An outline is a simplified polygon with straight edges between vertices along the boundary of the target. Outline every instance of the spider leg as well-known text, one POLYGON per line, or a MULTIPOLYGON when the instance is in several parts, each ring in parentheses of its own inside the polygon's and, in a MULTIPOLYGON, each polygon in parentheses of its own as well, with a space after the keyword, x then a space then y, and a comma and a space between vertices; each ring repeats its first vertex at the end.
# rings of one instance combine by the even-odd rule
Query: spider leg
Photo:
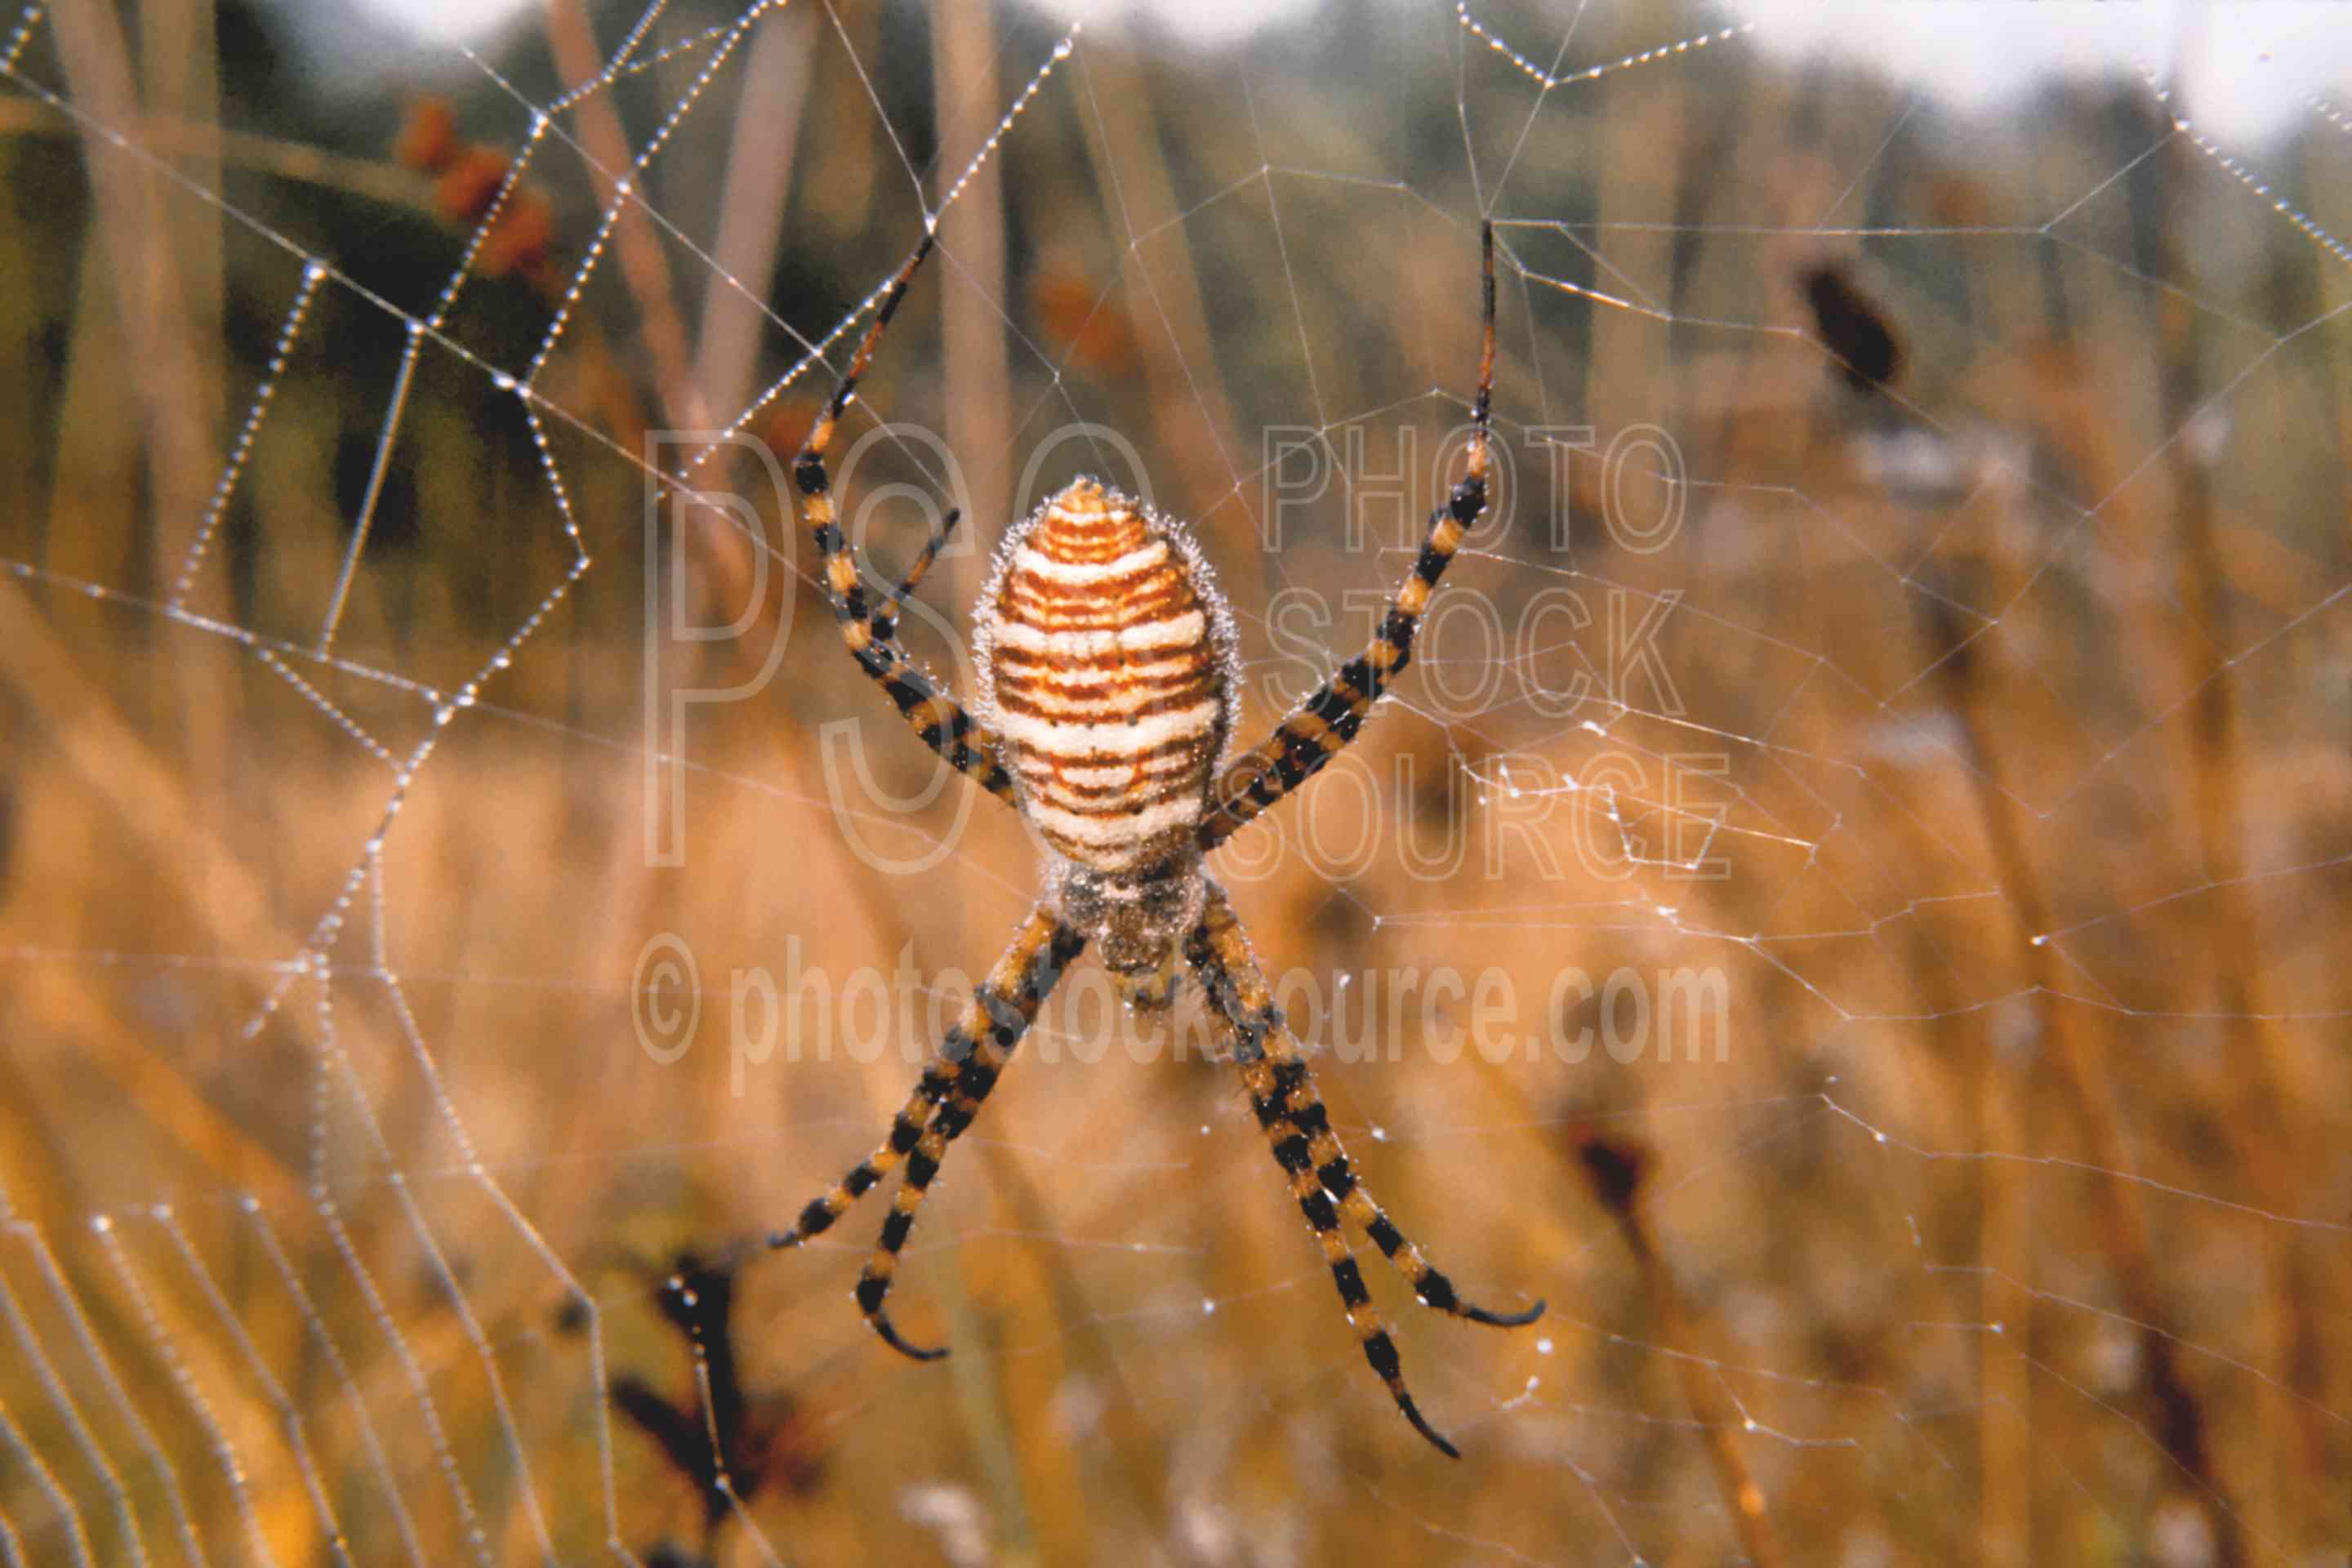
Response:
POLYGON ((793 1247, 828 1229, 857 1200, 908 1158, 917 1146, 939 1100, 953 1086, 954 1069, 936 1061, 929 1067, 904 1107, 894 1117, 891 1129, 879 1145, 824 1194, 805 1205, 791 1229, 771 1234, 768 1244, 771 1248, 793 1247))
POLYGON ((950 1143, 970 1126, 1055 983, 1083 949, 1083 941, 1042 903, 1030 913, 944 1039, 940 1058, 931 1063, 882 1145, 830 1192, 807 1205, 793 1230, 772 1238, 772 1246, 790 1247, 823 1230, 892 1168, 904 1162, 906 1173, 875 1248, 860 1276, 855 1297, 870 1325, 889 1346, 918 1360, 936 1360, 947 1351, 913 1346, 900 1336, 884 1310, 902 1247, 950 1143))
MULTIPOLYGON (((1373 1303, 1342 1231, 1337 1211, 1314 1172, 1307 1141, 1284 1115, 1270 1068, 1263 1057, 1249 1058, 1250 1042, 1223 1008, 1213 1013, 1236 1037, 1236 1056, 1243 1080, 1291 1193, 1321 1247, 1349 1321, 1357 1333, 1369 1363, 1388 1388, 1396 1405, 1416 1431, 1448 1458, 1460 1458, 1459 1449, 1427 1423, 1403 1380, 1401 1358, 1384 1319, 1373 1303)), ((1187 952, 1208 984, 1215 962, 1196 930, 1187 952)))
POLYGON ((960 509, 950 509, 940 527, 928 540, 915 561, 873 617, 876 637, 885 639, 895 638, 898 614, 918 587, 940 551, 950 537, 961 517, 960 509))
POLYGON ((949 1145, 971 1125, 1059 976, 1082 951, 1085 940, 1040 906, 975 993, 949 1044, 948 1052, 959 1063, 954 1086, 910 1156, 894 1205, 856 1286, 856 1298, 875 1331, 893 1348, 917 1360, 936 1360, 948 1353, 945 1348, 915 1347, 898 1335, 884 1310, 902 1248, 930 1184, 939 1172, 949 1145))
POLYGON ((1307 1140, 1309 1157, 1320 1184, 1349 1222, 1363 1231, 1426 1306, 1469 1321, 1497 1327, 1523 1327, 1539 1319, 1547 1306, 1541 1299, 1521 1312, 1498 1313, 1463 1300, 1451 1281, 1391 1219, 1356 1172, 1336 1130, 1332 1128, 1299 1044, 1285 1025, 1223 889, 1213 883, 1202 922, 1208 952, 1202 973, 1220 1012, 1228 1019, 1248 1055, 1264 1057, 1274 1092, 1273 1110, 1307 1140))
POLYGON ((1463 1300, 1450 1280, 1396 1227, 1357 1176, 1322 1105, 1309 1068, 1276 1009, 1241 926, 1222 888, 1211 881, 1207 908, 1188 943, 1187 955, 1218 1016, 1234 1038, 1237 1062, 1255 1113, 1311 1226, 1316 1229, 1367 1354, 1415 1427, 1450 1455, 1455 1450, 1426 1426, 1403 1387, 1392 1342, 1369 1303, 1359 1271, 1337 1229, 1340 1215, 1364 1231, 1426 1306, 1468 1321, 1500 1327, 1525 1326, 1547 1310, 1540 1299, 1521 1313, 1499 1314, 1463 1300))
POLYGON ((1234 759, 1219 787, 1218 797, 1201 822, 1197 838, 1203 851, 1213 848, 1305 783, 1355 737, 1376 700, 1410 663, 1412 642, 1433 591, 1487 502, 1492 381, 1496 359, 1494 238, 1490 223, 1482 227, 1483 344, 1478 388, 1475 398, 1467 476, 1454 486, 1446 503, 1432 510, 1418 560, 1401 584, 1379 631, 1364 654, 1351 660, 1258 744, 1234 759))
POLYGON ((1001 743, 914 661, 896 638, 897 615, 955 523, 952 512, 904 582, 876 608, 837 524, 824 457, 843 413, 915 273, 934 246, 929 233, 890 284, 852 360, 793 464, 793 479, 817 549, 823 584, 847 648, 865 673, 881 687, 903 716, 934 752, 1008 805, 1013 804, 1013 782, 1001 759, 1001 743))

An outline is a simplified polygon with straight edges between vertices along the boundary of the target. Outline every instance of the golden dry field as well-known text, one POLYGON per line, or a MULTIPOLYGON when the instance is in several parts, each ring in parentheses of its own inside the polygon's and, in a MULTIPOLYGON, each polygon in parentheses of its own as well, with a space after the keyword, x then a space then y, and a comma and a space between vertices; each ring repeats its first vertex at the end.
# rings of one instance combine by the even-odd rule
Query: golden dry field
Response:
MULTIPOLYGON (((875 4, 544 1, 459 40, 324 0, 49 0, 0 25, 0 1563, 750 1563, 2336 1564, 2352 1553, 2352 94, 2306 88, 2293 49, 2263 54, 2295 107, 2260 138, 2199 119, 2193 84, 2252 47, 2188 18, 2147 73, 2054 77, 1970 108, 1922 86, 1903 36, 1961 7, 1888 6, 1824 51, 1736 6, 1328 2, 1211 38, 1222 8, 875 4), (1244 745, 1364 648, 1463 462, 1479 356, 1481 217, 1496 236, 1496 489, 1360 742, 1212 857, 1368 1190, 1471 1300, 1538 1322, 1495 1329, 1428 1311, 1359 1232, 1354 1251, 1445 1458, 1402 1421, 1365 1360, 1197 979, 1165 1017, 1126 1014, 1091 956, 1066 974, 919 1212, 889 1302, 921 1364, 879 1343, 850 1299, 898 1176, 802 1248, 764 1245, 877 1142, 1043 885, 1043 842, 929 752, 844 649, 789 473, 890 277, 936 216, 938 241, 832 441, 834 499, 877 594, 963 509, 900 628, 910 654, 971 699, 972 605, 1009 526, 1082 471, 1188 520, 1234 612, 1244 745)), ((2082 7, 1984 5, 2022 63, 2082 7)))

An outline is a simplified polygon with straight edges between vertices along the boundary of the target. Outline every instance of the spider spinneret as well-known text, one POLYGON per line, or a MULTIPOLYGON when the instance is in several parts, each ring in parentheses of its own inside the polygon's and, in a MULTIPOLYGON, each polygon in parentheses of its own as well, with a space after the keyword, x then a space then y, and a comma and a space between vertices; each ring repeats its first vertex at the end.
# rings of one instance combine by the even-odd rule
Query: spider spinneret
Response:
POLYGON ((903 1246, 950 1145, 971 1126, 1059 976, 1092 942, 1132 1006, 1166 1006, 1181 966, 1195 976, 1295 1201, 1314 1233, 1368 1362, 1412 1426, 1450 1458, 1459 1451, 1426 1422, 1406 1387, 1396 1346, 1365 1285, 1344 1227, 1366 1237, 1428 1308, 1471 1321, 1510 1328, 1535 1321, 1545 1303, 1504 1315, 1468 1303, 1371 1197, 1328 1121, 1301 1046, 1284 1022, 1227 896, 1205 869, 1206 854, 1308 779, 1353 739, 1381 692, 1409 663, 1414 634, 1440 577, 1486 506, 1496 306, 1493 231, 1483 227, 1483 346, 1466 475, 1431 516, 1421 551, 1372 642, 1257 745, 1228 762, 1240 688, 1232 619, 1196 547, 1181 527, 1089 479, 1073 482, 1009 534, 976 611, 982 683, 977 721, 912 660, 897 638, 898 616, 958 521, 950 510, 900 583, 874 603, 836 523, 824 455, 878 342, 934 241, 928 234, 896 277, 793 470, 845 647, 936 753, 1020 813, 1046 844, 1045 889, 950 1029, 879 1145, 769 1241, 789 1248, 822 1233, 896 1168, 906 1173, 854 1293, 862 1313, 887 1344, 921 1361, 947 1353, 905 1342, 884 1310, 903 1246))

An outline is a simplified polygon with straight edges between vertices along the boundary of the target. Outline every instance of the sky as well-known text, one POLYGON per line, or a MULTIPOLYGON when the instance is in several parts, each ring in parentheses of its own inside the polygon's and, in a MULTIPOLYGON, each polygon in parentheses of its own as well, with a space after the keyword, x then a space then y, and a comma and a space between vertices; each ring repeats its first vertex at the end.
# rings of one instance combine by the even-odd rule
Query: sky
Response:
MULTIPOLYGON (((2199 130, 2224 143, 2247 149, 2291 132, 2309 119, 2314 97, 2352 111, 2352 5, 2338 0, 1725 0, 1724 18, 1753 23, 1752 47, 1793 61, 1824 54, 1875 68, 1958 113, 1994 115, 2054 79, 2150 70, 2182 89, 2178 104, 2199 130)), ((1240 44, 1257 29, 1312 25, 1318 0, 1027 0, 1034 9, 1080 21, 1140 20, 1204 49, 1240 44)), ((537 11, 537 0, 353 0, 389 28, 424 40, 479 46, 537 11)), ((1521 54, 1549 61, 1561 41, 1553 36, 1507 39, 1521 54)), ((1505 22, 1469 0, 1471 16, 1499 28, 1505 22)), ((1586 52, 1570 49, 1570 64, 1593 64, 1586 52)), ((1433 5, 1439 0, 1387 0, 1391 4, 1433 5)), ((1591 0, 1596 14, 1614 0, 1591 0)), ((1586 7, 1563 4, 1569 17, 1586 7)))
POLYGON ((1757 47, 1785 58, 1806 58, 1819 52, 1868 65, 1930 92, 1941 105, 1958 113, 1992 115, 2053 79, 2147 71, 2179 91, 2174 108, 2210 137, 2244 148, 2276 139, 2308 121, 2315 95, 2344 110, 2352 89, 2352 9, 2336 0, 1743 0, 1726 10, 1755 24, 1757 47))

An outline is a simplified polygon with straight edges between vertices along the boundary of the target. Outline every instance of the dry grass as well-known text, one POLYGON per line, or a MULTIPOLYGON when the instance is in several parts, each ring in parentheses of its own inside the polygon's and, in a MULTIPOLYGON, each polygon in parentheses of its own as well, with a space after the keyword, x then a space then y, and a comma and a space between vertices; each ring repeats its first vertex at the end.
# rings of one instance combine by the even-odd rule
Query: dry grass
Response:
MULTIPOLYGON (((1555 975, 1719 969, 1729 1057, 1440 1061, 1417 1015, 1378 1031, 1382 1062, 1319 1059, 1370 1183, 1471 1294, 1549 1297, 1540 1328, 1497 1334, 1423 1314, 1381 1279, 1421 1404, 1468 1456, 1450 1466, 1418 1443, 1367 1374, 1227 1067, 1128 1061, 1076 994, 1052 1010, 925 1209, 894 1310, 911 1337, 952 1343, 940 1367, 873 1343, 845 1296, 880 1204, 739 1278, 733 1323, 744 1379, 789 1456, 714 1536, 724 1561, 2340 1563, 2352 1531, 2345 332, 2334 263, 2192 148, 2143 163, 2046 237, 2040 226, 2161 134, 2145 97, 2045 99, 2029 135, 1945 126, 1892 89, 1792 74, 1737 43, 1538 95, 1448 16, 1371 11, 1334 63, 1270 48, 1244 83, 1211 61, 1090 32, 950 216, 863 402, 938 432, 993 494, 1083 417, 1149 460, 1159 500, 1197 521, 1243 618, 1253 728, 1297 687, 1300 622, 1269 623, 1276 594, 1331 595, 1307 643, 1343 654, 1417 513, 1383 489, 1402 452, 1425 471, 1473 366, 1475 197, 1456 87, 1507 253, 1497 412, 1517 458, 1511 519, 1455 565, 1446 593, 1517 626, 1573 588, 1595 624, 1548 627, 1530 664, 1479 650, 1466 616, 1428 649, 1361 748, 1232 856, 1237 901, 1273 970, 1395 986, 1398 971, 1505 975, 1519 1033, 1555 975), (1591 459, 1548 469, 1534 427, 1655 422, 1688 473, 1667 547, 1619 547, 1602 507, 1664 504, 1638 471, 1612 502, 1591 459), (1847 386, 1811 334, 1801 278, 1833 260, 1895 332, 1904 369, 1885 395, 1847 386), (1366 432, 1354 489, 1285 517, 1265 550, 1261 432, 1366 432), (1658 643, 1663 686, 1567 715, 1528 700, 1608 668, 1611 596, 1679 595, 1658 643), (1891 484, 1895 432, 1934 432, 1946 482, 1891 484), (1466 838, 1460 866, 1409 870, 1399 844, 1466 838), (1360 867, 1308 861, 1372 834, 1360 867)), ((1034 852, 1003 814, 935 804, 847 813, 828 725, 858 720, 881 791, 917 795, 930 777, 919 748, 839 653, 804 562, 764 499, 763 628, 790 616, 782 678, 691 712, 681 867, 649 865, 643 426, 765 385, 883 277, 919 229, 908 160, 987 130, 956 88, 986 65, 1001 104, 1052 43, 1024 12, 929 37, 889 10, 786 18, 817 53, 791 93, 722 74, 650 177, 675 231, 632 221, 538 383, 549 443, 591 563, 478 701, 436 728, 436 710, 572 574, 564 517, 488 366, 519 370, 562 297, 546 277, 476 275, 421 361, 330 659, 314 658, 394 382, 402 325, 351 288, 425 312, 459 253, 394 162, 394 89, 343 110, 254 98, 243 63, 142 5, 121 36, 69 25, 28 50, 26 74, 162 162, 130 160, 15 89, 0 94, 0 1560, 501 1561, 700 1543, 697 1491, 639 1431, 604 1414, 599 1366, 701 1407, 654 1287, 682 1248, 710 1253, 783 1220, 870 1142, 928 1047, 919 1017, 883 1027, 881 1061, 729 1063, 729 976, 847 975, 906 954, 925 1006, 980 972, 1034 893, 1034 852), (184 612, 165 610, 301 262, 242 218, 333 260, 184 612), (659 1068, 637 1047, 633 967, 649 936, 691 944, 705 988, 701 1033, 659 1068), (859 852, 953 845, 921 876, 877 876, 859 852), (711 289, 712 250, 784 324, 711 289), (742 223, 722 193, 781 204, 773 230, 742 223)), ((599 95, 570 130, 605 159, 639 142, 700 68, 682 55, 599 95)), ((551 138, 525 171, 566 280, 594 229, 598 191, 551 138)), ((560 92, 626 25, 559 5, 551 41, 501 58, 528 93, 560 92)), ((754 592, 761 554, 708 514, 691 519, 690 590, 730 616, 754 592)), ((1612 58, 1713 25, 1663 11, 1596 19, 1574 63, 1612 58)), ((937 494, 942 458, 877 442, 849 487, 937 494)), ((2344 143, 2315 138, 2295 198, 2326 217, 2349 185, 2344 143)), ((758 646, 669 655, 664 679, 717 685, 755 673, 758 646)), ((463 77, 463 133, 512 150, 521 111, 463 77)), ((904 496, 871 522, 894 569, 925 526, 904 496)), ((957 624, 978 563, 943 564, 933 587, 957 624)), ((807 418, 808 381, 751 424, 807 418)))

